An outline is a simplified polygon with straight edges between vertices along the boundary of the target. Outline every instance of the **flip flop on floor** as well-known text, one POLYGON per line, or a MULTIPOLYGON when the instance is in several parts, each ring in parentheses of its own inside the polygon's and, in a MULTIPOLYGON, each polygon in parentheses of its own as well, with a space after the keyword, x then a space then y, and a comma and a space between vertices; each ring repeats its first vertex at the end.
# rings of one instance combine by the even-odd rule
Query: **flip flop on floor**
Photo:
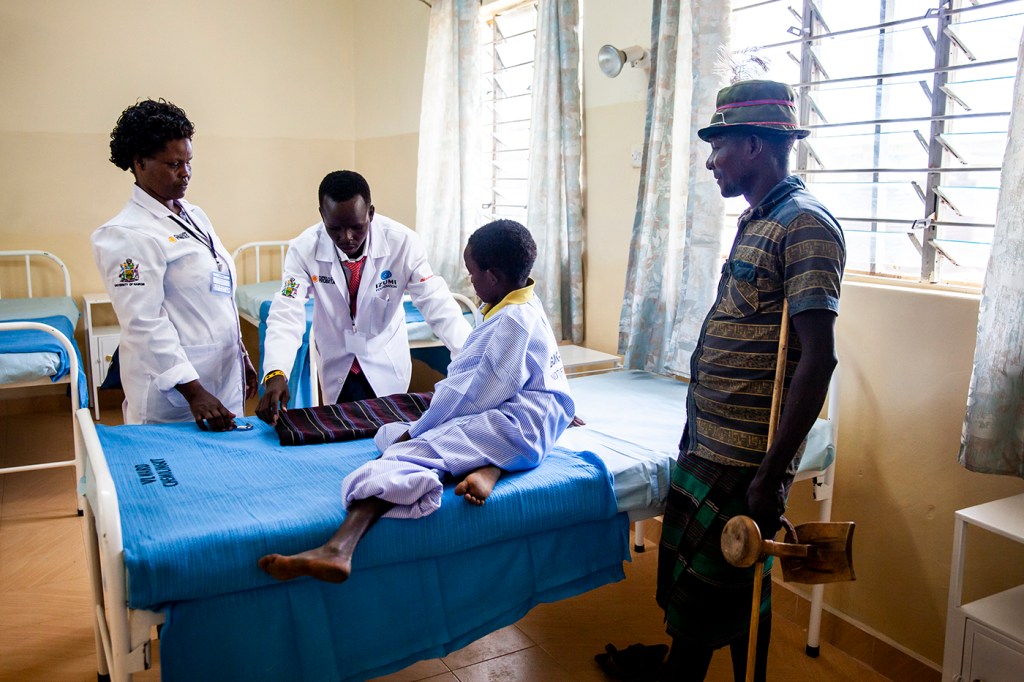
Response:
POLYGON ((656 682, 665 658, 669 650, 669 646, 664 644, 652 645, 634 644, 621 651, 610 643, 605 646, 605 653, 595 654, 595 660, 605 673, 610 676, 628 682, 656 682))

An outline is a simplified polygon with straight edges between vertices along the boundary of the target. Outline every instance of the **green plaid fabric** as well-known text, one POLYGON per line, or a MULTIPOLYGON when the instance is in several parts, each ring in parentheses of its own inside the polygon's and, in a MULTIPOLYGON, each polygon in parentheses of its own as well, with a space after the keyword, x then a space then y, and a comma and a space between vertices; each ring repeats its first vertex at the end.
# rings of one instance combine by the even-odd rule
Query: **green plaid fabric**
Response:
MULTIPOLYGON (((754 571, 753 567, 742 569, 728 565, 721 551, 720 540, 725 523, 733 516, 746 513, 745 492, 757 468, 731 466, 681 453, 672 470, 671 483, 659 550, 657 602, 666 612, 667 631, 671 635, 706 647, 717 648, 745 634, 749 629, 754 571)), ((771 613, 771 556, 764 564, 760 611, 762 621, 771 613)))

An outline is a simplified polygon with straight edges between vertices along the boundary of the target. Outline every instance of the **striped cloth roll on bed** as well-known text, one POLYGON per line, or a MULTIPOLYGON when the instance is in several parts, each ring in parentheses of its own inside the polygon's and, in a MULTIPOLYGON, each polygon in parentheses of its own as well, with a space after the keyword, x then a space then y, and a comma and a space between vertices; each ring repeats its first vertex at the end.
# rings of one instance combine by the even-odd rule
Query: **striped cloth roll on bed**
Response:
POLYGON ((396 394, 385 397, 346 403, 287 410, 281 410, 275 429, 283 446, 331 443, 372 437, 384 424, 396 422, 409 422, 417 420, 429 406, 433 392, 396 394))

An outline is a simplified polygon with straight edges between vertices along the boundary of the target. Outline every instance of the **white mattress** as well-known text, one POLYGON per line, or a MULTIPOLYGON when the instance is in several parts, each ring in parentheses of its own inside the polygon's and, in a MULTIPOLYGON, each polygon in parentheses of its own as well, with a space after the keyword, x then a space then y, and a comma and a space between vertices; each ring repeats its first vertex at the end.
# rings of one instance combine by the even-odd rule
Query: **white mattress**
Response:
POLYGON ((263 302, 271 300, 273 296, 281 287, 281 282, 277 280, 268 280, 262 282, 237 286, 235 295, 236 303, 240 313, 244 313, 256 320, 260 320, 260 309, 263 302))
MULTIPOLYGON (((79 310, 70 296, 29 298, 0 299, 0 322, 14 320, 35 319, 59 315, 66 317, 74 328, 79 318, 79 310)), ((0 354, 0 384, 26 382, 52 377, 58 373, 60 366, 59 356, 52 352, 0 354)))
MULTIPOLYGON (((572 378, 570 384, 577 414, 587 425, 568 429, 558 441, 559 445, 575 450, 588 450, 600 456, 613 476, 619 510, 635 512, 662 508, 667 498, 671 465, 677 457, 679 443, 686 420, 685 402, 688 385, 682 381, 641 371, 629 370, 572 378)), ((810 432, 799 471, 820 471, 832 463, 834 456, 830 424, 820 418, 810 432)))

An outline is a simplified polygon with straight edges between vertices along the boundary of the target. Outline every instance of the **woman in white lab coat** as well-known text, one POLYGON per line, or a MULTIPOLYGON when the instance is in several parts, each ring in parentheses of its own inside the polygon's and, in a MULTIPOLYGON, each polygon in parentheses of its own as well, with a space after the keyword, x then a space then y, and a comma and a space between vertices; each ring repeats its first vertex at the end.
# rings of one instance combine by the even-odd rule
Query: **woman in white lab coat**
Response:
POLYGON ((263 361, 265 390, 256 414, 269 423, 276 423, 278 410, 289 400, 287 380, 305 329, 305 301, 312 295, 314 302, 312 330, 320 362, 321 385, 326 402, 346 402, 408 391, 411 375, 411 362, 402 296, 406 290, 435 335, 455 354, 460 350, 472 329, 442 278, 434 275, 427 261, 425 250, 416 234, 406 226, 375 213, 367 181, 355 171, 333 171, 324 178, 318 191, 321 220, 291 241, 285 260, 282 289, 274 296, 268 317, 263 361))
POLYGON ((234 302, 235 272, 232 260, 203 210, 183 200, 191 175, 193 125, 181 109, 166 101, 145 100, 125 109, 111 134, 111 162, 134 175, 132 196, 121 212, 92 234, 93 254, 121 326, 120 347, 121 381, 125 391, 124 414, 126 424, 178 422, 194 419, 200 428, 220 431, 235 428, 233 417, 243 414, 243 397, 255 395, 258 377, 242 345, 238 317, 234 302))

